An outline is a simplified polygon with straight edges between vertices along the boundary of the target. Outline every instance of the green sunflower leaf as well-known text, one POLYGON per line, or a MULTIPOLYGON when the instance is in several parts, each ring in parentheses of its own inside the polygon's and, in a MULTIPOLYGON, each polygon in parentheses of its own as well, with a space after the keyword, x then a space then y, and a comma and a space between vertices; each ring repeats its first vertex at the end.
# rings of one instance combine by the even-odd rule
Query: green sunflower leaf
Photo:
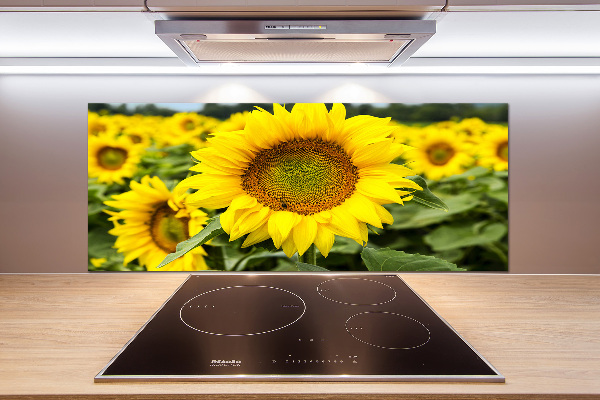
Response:
POLYGON ((450 176, 442 179, 441 181, 445 183, 458 181, 463 180, 471 180, 485 176, 490 174, 490 170, 484 167, 478 166, 468 170, 463 173, 450 176))
POLYGON ((88 200, 92 200, 96 199, 100 201, 104 201, 108 198, 106 194, 108 187, 107 185, 102 184, 90 183, 90 180, 88 180, 88 200))
POLYGON ((103 258, 107 257, 111 254, 116 254, 116 251, 113 247, 115 243, 115 237, 107 233, 104 229, 100 228, 95 228, 88 232, 88 253, 89 257, 94 258, 103 258))
POLYGON ((156 268, 161 268, 184 255, 195 248, 224 233, 224 231, 220 223, 220 215, 217 215, 209 220, 208 224, 198 233, 189 239, 179 243, 176 247, 176 251, 167 255, 163 261, 156 268))
POLYGON ((461 248, 487 244, 499 241, 506 235, 508 230, 505 224, 498 222, 489 224, 487 223, 479 225, 467 224, 460 224, 444 225, 437 228, 430 233, 424 236, 424 241, 433 248, 434 251, 444 251, 461 248))
POLYGON ((481 184, 486 187, 487 191, 499 191, 507 188, 507 184, 505 180, 497 177, 490 176, 488 177, 479 178, 478 183, 481 184))
POLYGON ((298 271, 309 272, 322 272, 326 271, 328 272, 330 271, 324 268, 311 264, 309 264, 300 262, 296 262, 296 265, 298 269, 298 271))
POLYGON ((458 268, 455 264, 435 257, 418 254, 409 254, 402 251, 398 251, 387 248, 375 249, 369 248, 365 248, 361 254, 363 260, 369 271, 466 271, 462 268, 458 268))
POLYGON ((445 221, 475 208, 481 203, 479 194, 467 193, 463 193, 458 195, 444 197, 445 204, 449 207, 448 211, 423 207, 411 201, 402 206, 397 204, 392 204, 385 206, 394 218, 394 222, 388 229, 398 230, 420 228, 445 221))
POLYGON ((508 204, 508 199, 509 201, 508 194, 508 190, 506 189, 502 189, 504 190, 491 191, 487 193, 488 196, 503 203, 508 204))
POLYGON ((101 213, 107 207, 100 203, 90 203, 92 204, 88 204, 88 215, 93 215, 101 213))
POLYGON ((245 270, 248 266, 257 265, 269 259, 279 259, 290 260, 283 251, 273 252, 266 250, 262 249, 258 250, 257 248, 257 252, 250 255, 244 258, 238 262, 235 266, 234 271, 240 271, 245 270))
POLYGON ((435 209, 437 209, 445 211, 449 211, 449 208, 443 201, 430 191, 425 180, 419 176, 409 176, 405 178, 418 184, 423 190, 416 190, 411 193, 414 196, 412 200, 419 204, 435 209))

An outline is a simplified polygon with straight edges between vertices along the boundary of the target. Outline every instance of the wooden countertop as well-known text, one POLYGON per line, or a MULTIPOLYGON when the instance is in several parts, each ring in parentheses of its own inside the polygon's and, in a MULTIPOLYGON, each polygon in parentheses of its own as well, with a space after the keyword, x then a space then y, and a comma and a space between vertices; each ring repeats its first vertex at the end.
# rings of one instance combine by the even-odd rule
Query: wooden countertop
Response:
POLYGON ((405 281, 506 377, 506 383, 284 383, 280 382, 238 383, 225 382, 189 383, 94 383, 94 377, 185 279, 187 275, 175 273, 100 273, 94 274, 0 275, 0 399, 263 399, 600 399, 600 275, 401 274, 405 281))

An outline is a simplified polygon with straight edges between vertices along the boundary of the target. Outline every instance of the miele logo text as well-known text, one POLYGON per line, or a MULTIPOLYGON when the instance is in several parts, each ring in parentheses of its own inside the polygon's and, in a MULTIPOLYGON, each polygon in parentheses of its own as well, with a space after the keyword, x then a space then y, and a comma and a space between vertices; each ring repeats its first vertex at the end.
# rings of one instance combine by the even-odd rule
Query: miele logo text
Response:
POLYGON ((218 367, 227 366, 232 367, 237 366, 241 366, 241 362, 242 361, 233 359, 231 360, 217 360, 213 359, 210 364, 211 367, 218 367))

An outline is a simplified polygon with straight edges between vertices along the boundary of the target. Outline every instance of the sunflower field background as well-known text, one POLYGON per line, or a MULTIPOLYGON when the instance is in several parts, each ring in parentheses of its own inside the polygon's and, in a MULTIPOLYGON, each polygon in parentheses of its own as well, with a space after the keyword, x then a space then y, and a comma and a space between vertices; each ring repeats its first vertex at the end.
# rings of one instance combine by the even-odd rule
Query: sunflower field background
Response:
MULTIPOLYGON (((226 215, 221 203, 194 202, 203 189, 189 185, 179 190, 183 182, 193 181, 200 164, 191 154, 208 154, 204 149, 220 145, 229 133, 243 131, 249 116, 259 112, 274 114, 278 108, 272 104, 129 104, 91 103, 88 107, 88 271, 192 271, 196 270, 263 271, 331 270, 338 271, 397 270, 508 271, 508 104, 344 104, 346 122, 354 116, 368 116, 386 129, 389 143, 406 145, 402 154, 391 161, 397 168, 406 167, 415 182, 423 189, 418 202, 407 192, 402 203, 382 202, 385 211, 379 212, 382 228, 369 224, 368 243, 335 231, 335 241, 326 245, 314 239, 317 249, 316 267, 298 262, 304 260, 296 251, 301 249, 280 243, 249 227, 239 239, 229 226, 230 235, 211 234, 213 216, 226 215), (202 233, 206 233, 203 242, 162 268, 157 268, 167 255, 178 250, 177 244, 202 233), (198 194, 184 193, 186 188, 193 188, 198 194)), ((292 112, 294 104, 285 104, 280 110, 292 112)), ((277 203, 284 210, 291 210, 292 204, 277 203)), ((211 154, 219 156, 222 150, 214 148, 211 154)), ((223 164, 221 174, 230 167, 223 164)), ((333 113, 332 104, 325 107, 333 113)))

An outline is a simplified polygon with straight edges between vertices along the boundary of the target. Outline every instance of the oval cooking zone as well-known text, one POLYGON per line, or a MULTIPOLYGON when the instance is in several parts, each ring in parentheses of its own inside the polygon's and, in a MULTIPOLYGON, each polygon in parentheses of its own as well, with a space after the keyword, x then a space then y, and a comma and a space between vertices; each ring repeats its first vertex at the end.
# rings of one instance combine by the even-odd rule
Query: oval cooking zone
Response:
POLYGON ((393 312, 371 311, 353 315, 346 322, 346 331, 353 337, 359 341, 369 345, 385 349, 398 350, 408 350, 417 348, 426 345, 429 341, 431 337, 431 333, 425 325, 413 318, 393 312))
POLYGON ((395 299, 397 294, 393 288, 386 284, 373 280, 363 278, 343 277, 328 280, 322 283, 317 286, 317 292, 323 297, 331 301, 347 305, 378 305, 388 303, 395 299))
POLYGON ((306 310, 305 302, 297 295, 287 290, 268 286, 232 286, 209 291, 194 297, 185 303, 180 310, 180 318, 188 327, 203 333, 220 336, 247 336, 258 335, 273 332, 284 328, 298 321, 304 314, 306 310))

